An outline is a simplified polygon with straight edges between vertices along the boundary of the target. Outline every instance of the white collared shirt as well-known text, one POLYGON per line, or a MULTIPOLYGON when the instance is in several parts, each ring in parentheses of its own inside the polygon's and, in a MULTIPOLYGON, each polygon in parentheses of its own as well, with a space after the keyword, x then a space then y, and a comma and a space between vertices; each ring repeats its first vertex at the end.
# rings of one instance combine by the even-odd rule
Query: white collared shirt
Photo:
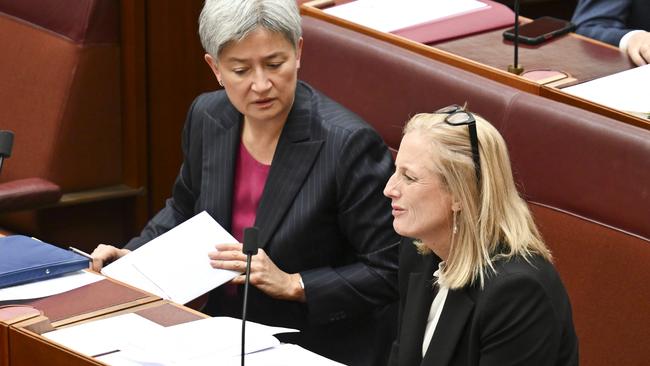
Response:
MULTIPOLYGON (((448 292, 448 287, 438 285, 438 291, 432 302, 424 334, 424 337, 422 347, 422 358, 425 355, 430 343, 445 303, 448 292)), ((432 274, 439 280, 441 271, 444 267, 444 262, 440 262, 437 270, 432 274)))
POLYGON ((627 52, 627 47, 631 36, 637 33, 641 33, 646 32, 643 30, 634 30, 625 34, 621 39, 619 43, 619 49, 624 52, 627 52))

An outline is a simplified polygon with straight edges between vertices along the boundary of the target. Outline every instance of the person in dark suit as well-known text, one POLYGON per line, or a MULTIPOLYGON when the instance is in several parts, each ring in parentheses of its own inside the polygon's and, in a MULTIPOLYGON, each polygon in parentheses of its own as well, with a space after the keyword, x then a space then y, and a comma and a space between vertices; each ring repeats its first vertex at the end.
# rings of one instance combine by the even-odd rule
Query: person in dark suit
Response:
MULTIPOLYGON (((383 186, 392 172, 392 158, 380 136, 360 118, 306 84, 297 80, 302 44, 300 18, 295 0, 207 0, 200 16, 199 34, 206 52, 205 59, 224 90, 199 95, 190 108, 182 137, 184 160, 167 205, 146 226, 139 237, 132 239, 123 249, 101 244, 93 253, 95 269, 133 250, 204 210, 241 241, 244 227, 255 225, 260 228, 260 252, 253 257, 248 312, 248 320, 271 325, 298 328, 301 332, 283 338, 337 361, 352 365, 372 365, 385 363, 394 333, 389 324, 396 324, 398 235, 392 230, 389 200, 382 196, 383 186)), ((212 315, 241 317, 243 275, 211 292, 204 312, 212 315)), ((207 258, 214 268, 245 271, 245 258, 241 243, 222 243, 207 258)))
POLYGON ((629 55, 633 62, 639 66, 650 63, 650 1, 644 0, 579 0, 571 22, 576 24, 576 32, 583 35, 605 42, 618 47, 629 55))
POLYGON ((396 161, 396 170, 383 191, 392 201, 395 231, 404 236, 400 254, 399 284, 400 300, 398 336, 392 347, 389 365, 464 365, 578 365, 578 343, 573 324, 570 301, 559 276, 551 262, 551 254, 541 239, 527 206, 516 190, 505 143, 496 129, 485 120, 458 106, 450 106, 432 114, 418 114, 408 122, 396 161))

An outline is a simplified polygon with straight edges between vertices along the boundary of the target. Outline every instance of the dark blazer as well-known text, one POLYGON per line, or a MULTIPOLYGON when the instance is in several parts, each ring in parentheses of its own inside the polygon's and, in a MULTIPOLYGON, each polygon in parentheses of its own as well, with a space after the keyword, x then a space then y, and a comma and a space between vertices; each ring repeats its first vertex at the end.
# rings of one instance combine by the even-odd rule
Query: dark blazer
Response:
POLYGON ((633 30, 643 30, 650 31, 650 1, 646 0, 580 0, 574 13, 572 21, 577 27, 575 32, 613 45, 618 47, 621 38, 627 33, 633 30))
POLYGON ((429 310, 435 294, 433 283, 433 270, 438 268, 439 258, 434 255, 423 256, 417 253, 411 240, 405 239, 401 247, 399 276, 400 298, 400 322, 397 339, 394 343, 390 359, 390 365, 408 366, 415 365, 464 365, 500 366, 513 365, 578 365, 578 344, 572 321, 571 308, 567 294, 557 273, 551 263, 534 256, 529 263, 520 258, 494 263, 498 274, 487 277, 483 290, 478 284, 458 290, 450 290, 436 328, 424 358, 422 356, 422 346, 429 310))
MULTIPOLYGON (((253 287, 249 295, 248 319, 266 324, 298 328, 302 333, 283 339, 347 364, 371 365, 386 359, 390 343, 396 334, 389 326, 396 323, 396 304, 386 310, 388 304, 397 302, 397 270, 399 237, 393 232, 390 202, 381 192, 393 169, 391 155, 379 135, 358 117, 304 83, 298 82, 294 103, 280 137, 257 213, 255 225, 260 228, 259 243, 278 267, 288 273, 300 273, 304 281, 307 303, 274 300, 253 287)), ((228 231, 231 227, 233 180, 236 152, 240 143, 242 116, 231 103, 223 90, 200 95, 191 106, 183 133, 184 160, 171 197, 164 208, 148 224, 139 237, 132 239, 125 247, 134 249, 205 209, 228 231)), ((205 313, 241 317, 241 290, 237 296, 224 296, 222 287, 211 292, 205 313)))

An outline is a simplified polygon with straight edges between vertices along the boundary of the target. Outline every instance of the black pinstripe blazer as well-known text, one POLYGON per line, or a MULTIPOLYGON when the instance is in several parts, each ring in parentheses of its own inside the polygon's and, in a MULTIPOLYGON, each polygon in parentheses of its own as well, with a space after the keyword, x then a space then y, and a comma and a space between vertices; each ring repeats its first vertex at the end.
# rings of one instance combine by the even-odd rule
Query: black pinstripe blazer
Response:
MULTIPOLYGON (((390 327, 397 312, 384 311, 384 319, 376 319, 377 310, 397 300, 398 236, 393 232, 390 202, 382 194, 382 190, 393 169, 391 156, 379 135, 358 117, 304 83, 299 81, 294 103, 280 137, 256 217, 256 226, 260 228, 260 245, 279 268, 289 273, 301 272, 305 287, 307 304, 276 300, 255 289, 249 295, 249 320, 301 329, 300 335, 287 340, 348 364, 375 364, 387 351, 394 336, 390 327)), ((233 180, 236 152, 239 145, 242 116, 232 105, 223 90, 200 95, 190 108, 183 134, 184 161, 165 208, 150 221, 139 237, 132 239, 125 247, 134 249, 203 210, 207 211, 227 230, 231 228, 233 180)), ((211 293, 206 312, 215 315, 241 316, 241 298, 225 297, 219 288, 211 293)))

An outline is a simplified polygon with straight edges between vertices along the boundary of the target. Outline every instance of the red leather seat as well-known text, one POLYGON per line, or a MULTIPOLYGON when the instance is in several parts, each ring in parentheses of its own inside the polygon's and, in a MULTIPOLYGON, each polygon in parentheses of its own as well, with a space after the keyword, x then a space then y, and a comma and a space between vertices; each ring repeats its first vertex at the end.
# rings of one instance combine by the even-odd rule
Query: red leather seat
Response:
MULTIPOLYGON (((0 183, 32 178, 27 185, 14 183, 9 186, 12 190, 0 194, 23 197, 18 207, 0 203, 0 210, 27 209, 56 203, 62 194, 115 185, 122 182, 122 146, 120 94, 119 2, 111 0, 70 0, 63 2, 56 0, 0 0, 0 98, 0 128, 15 131, 13 154, 5 163, 0 179, 0 183), (53 188, 58 186, 62 192, 53 195, 53 188)), ((3 215, 0 219, 2 226, 32 232, 39 230, 37 213, 23 213, 18 221, 13 216, 3 215)))

